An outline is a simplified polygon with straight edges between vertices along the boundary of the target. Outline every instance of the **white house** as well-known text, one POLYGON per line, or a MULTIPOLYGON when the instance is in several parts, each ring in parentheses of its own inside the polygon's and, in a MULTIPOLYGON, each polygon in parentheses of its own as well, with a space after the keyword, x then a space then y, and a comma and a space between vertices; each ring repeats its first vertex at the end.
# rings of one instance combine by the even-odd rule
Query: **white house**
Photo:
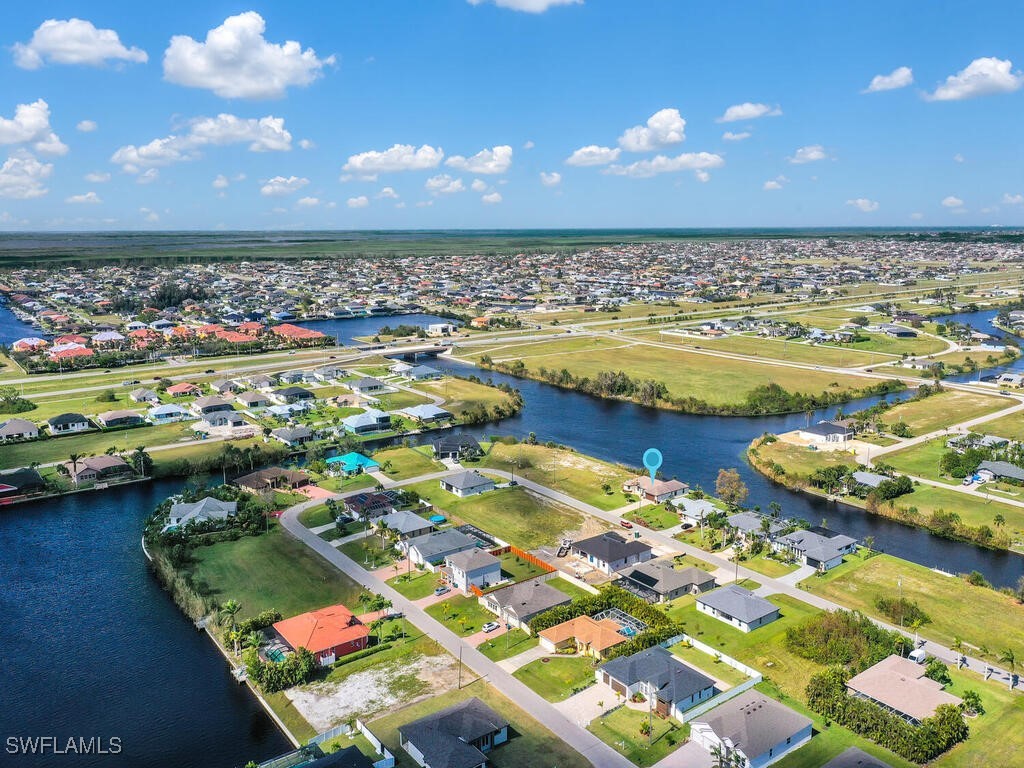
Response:
POLYGON ((691 739, 713 755, 716 750, 728 756, 736 755, 742 768, 764 768, 808 742, 812 735, 812 720, 752 688, 690 721, 691 739))

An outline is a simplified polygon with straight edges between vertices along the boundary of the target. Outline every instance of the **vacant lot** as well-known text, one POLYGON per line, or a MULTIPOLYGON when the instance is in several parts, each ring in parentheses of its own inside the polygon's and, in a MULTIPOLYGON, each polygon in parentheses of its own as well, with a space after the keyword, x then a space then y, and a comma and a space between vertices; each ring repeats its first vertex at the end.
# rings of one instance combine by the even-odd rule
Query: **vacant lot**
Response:
POLYGON ((768 339, 754 336, 736 335, 718 339, 707 339, 662 335, 659 340, 692 347, 697 346, 708 350, 728 352, 750 356, 791 362, 806 363, 838 367, 849 367, 882 363, 892 361, 894 356, 873 352, 866 352, 844 347, 825 345, 813 345, 801 340, 768 339))
POLYGON ((443 470, 446 468, 441 464, 436 462, 426 454, 427 449, 397 447, 379 451, 373 454, 373 460, 377 462, 382 466, 384 474, 389 478, 395 480, 407 479, 443 470))
POLYGON ((843 451, 822 451, 777 440, 771 443, 765 443, 757 448, 759 456, 763 459, 775 462, 784 467, 788 475, 807 477, 817 469, 842 465, 853 467, 857 465, 857 461, 853 454, 843 451))
POLYGON ((812 394, 856 391, 878 381, 853 376, 772 364, 765 362, 724 358, 660 346, 641 344, 625 346, 611 340, 585 350, 565 350, 560 342, 543 342, 521 349, 508 349, 507 360, 522 359, 528 370, 535 374, 540 367, 557 370, 565 368, 576 377, 593 377, 604 371, 623 371, 635 379, 650 379, 664 383, 672 397, 693 397, 715 405, 740 404, 755 387, 775 383, 788 391, 812 394))
MULTIPOLYGON (((1024 411, 1017 412, 976 426, 972 429, 977 432, 994 435, 1017 441, 1024 441, 1024 411)), ((1013 403, 1008 399, 1006 402, 1013 403)))
POLYGON ((475 596, 465 596, 461 594, 448 598, 428 607, 426 611, 430 616, 443 623, 446 627, 460 636, 465 637, 480 631, 483 625, 490 622, 497 621, 497 617, 482 607, 475 596))
POLYGON ((266 610, 278 610, 286 617, 336 603, 343 603, 354 608, 362 588, 281 529, 274 526, 269 533, 195 549, 195 562, 187 567, 197 591, 219 604, 234 598, 241 604, 240 618, 245 618, 266 610))
POLYGON ((497 388, 446 375, 443 379, 416 383, 414 388, 425 393, 443 398, 445 402, 442 407, 460 418, 468 411, 481 406, 491 409, 496 405, 510 400, 509 395, 497 388))
POLYGON ((681 724, 670 718, 653 717, 650 739, 641 733, 640 728, 650 720, 647 712, 622 706, 604 716, 595 719, 586 727, 595 735, 607 744, 620 752, 634 764, 643 768, 654 765, 681 745, 689 734, 689 724, 681 724))
POLYGON ((635 474, 627 468, 598 460, 573 451, 547 447, 543 445, 494 443, 478 465, 483 468, 491 468, 511 472, 540 484, 557 490, 604 510, 616 509, 626 504, 627 500, 621 490, 621 485, 635 474), (603 488, 607 483, 608 491, 603 488))
POLYGON ((955 424, 998 411, 1014 404, 1004 398, 961 391, 947 391, 919 400, 905 402, 882 413, 881 420, 887 424, 893 424, 901 421, 907 424, 914 435, 920 435, 949 427, 955 424))
MULTIPOLYGON (((185 439, 193 439, 194 435, 186 424, 151 426, 108 432, 93 432, 7 445, 0 452, 0 469, 27 466, 33 462, 46 463, 67 461, 71 453, 86 455, 103 454, 109 447, 115 447, 118 452, 129 452, 139 445, 151 446, 169 444, 185 439)), ((17 416, 37 420, 33 412, 17 416)), ((152 456, 157 457, 160 452, 155 452, 152 456)), ((219 448, 219 443, 212 443, 219 448)))
POLYGON ((972 655, 979 655, 978 649, 987 648, 989 653, 981 657, 991 660, 1003 649, 1012 648, 1019 658, 1024 656, 1024 606, 1007 596, 988 588, 971 586, 961 578, 945 576, 918 565, 885 555, 876 555, 865 561, 857 557, 848 557, 845 563, 822 577, 813 577, 801 583, 810 591, 885 621, 891 621, 875 608, 876 599, 882 596, 891 597, 901 589, 903 597, 918 604, 932 619, 921 628, 921 635, 948 647, 957 636, 973 646, 972 655))
POLYGON ((527 490, 521 486, 500 489, 462 499, 440 489, 438 481, 426 481, 409 487, 449 516, 476 526, 489 533, 524 549, 532 549, 559 541, 564 533, 576 530, 583 524, 583 515, 568 507, 548 500, 527 490))
POLYGON ((956 513, 965 524, 972 526, 987 525, 994 528, 998 527, 996 516, 1001 516, 1007 531, 1024 531, 1024 508, 987 498, 965 493, 956 490, 920 484, 916 486, 912 494, 895 499, 897 506, 904 508, 916 507, 919 514, 926 517, 936 510, 956 513))

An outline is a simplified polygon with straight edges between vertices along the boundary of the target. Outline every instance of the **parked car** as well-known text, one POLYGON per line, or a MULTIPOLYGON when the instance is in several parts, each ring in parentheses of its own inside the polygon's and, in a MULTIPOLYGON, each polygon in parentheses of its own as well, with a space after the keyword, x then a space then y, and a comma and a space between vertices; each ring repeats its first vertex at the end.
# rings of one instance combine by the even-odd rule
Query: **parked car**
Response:
POLYGON ((122 382, 122 386, 129 386, 136 385, 142 383, 138 380, 125 380, 122 382))
POLYGON ((500 624, 496 622, 488 622, 481 627, 482 632, 487 633, 491 632, 499 628, 500 624))
POLYGON ((438 596, 444 595, 450 592, 450 587, 443 586, 435 589, 433 595, 438 596))
POLYGON ((620 520, 620 526, 627 529, 631 529, 633 528, 633 524, 629 521, 625 520, 620 520))
POLYGON ((211 374, 215 373, 215 369, 208 369, 203 372, 206 374, 211 374))

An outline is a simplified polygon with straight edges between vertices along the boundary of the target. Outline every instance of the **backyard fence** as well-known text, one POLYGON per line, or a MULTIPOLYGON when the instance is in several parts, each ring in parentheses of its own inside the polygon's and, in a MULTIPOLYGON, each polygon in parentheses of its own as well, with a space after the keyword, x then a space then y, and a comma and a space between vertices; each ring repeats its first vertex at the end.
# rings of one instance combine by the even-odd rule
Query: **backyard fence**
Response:
POLYGON ((537 557, 513 545, 507 545, 505 546, 490 550, 490 554, 499 557, 502 555, 510 553, 540 568, 546 573, 551 573, 556 570, 553 566, 537 557))

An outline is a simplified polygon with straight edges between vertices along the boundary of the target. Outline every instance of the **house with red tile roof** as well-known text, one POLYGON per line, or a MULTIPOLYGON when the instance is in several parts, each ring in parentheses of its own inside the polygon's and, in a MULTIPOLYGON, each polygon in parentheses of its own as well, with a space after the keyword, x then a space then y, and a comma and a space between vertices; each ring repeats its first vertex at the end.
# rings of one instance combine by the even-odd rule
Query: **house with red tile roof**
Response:
POLYGON ((180 397, 194 395, 199 395, 202 391, 200 387, 195 384, 188 382, 183 382, 167 387, 166 393, 174 397, 180 397))
POLYGON ((273 624, 273 629, 293 652, 303 647, 311 652, 323 667, 333 663, 340 657, 367 647, 370 630, 345 605, 338 604, 288 618, 273 624))

